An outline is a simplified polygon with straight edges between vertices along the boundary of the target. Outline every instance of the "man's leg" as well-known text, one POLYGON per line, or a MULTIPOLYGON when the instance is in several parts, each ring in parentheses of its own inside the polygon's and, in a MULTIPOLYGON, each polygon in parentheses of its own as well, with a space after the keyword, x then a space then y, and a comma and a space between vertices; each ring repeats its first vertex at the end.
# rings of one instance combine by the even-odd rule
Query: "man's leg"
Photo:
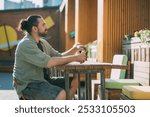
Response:
MULTIPOLYGON (((49 83, 54 85, 60 87, 65 90, 65 79, 62 77, 52 77, 54 78, 50 78, 48 81, 49 83)), ((69 85, 70 87, 70 99, 74 99, 73 98, 77 90, 78 86, 78 79, 76 78, 71 78, 69 79, 70 83, 69 85)), ((63 93, 65 92, 62 92, 62 96, 63 95, 66 95, 66 91, 65 94, 63 93)))
POLYGON ((63 90, 57 95, 56 100, 66 100, 66 94, 65 90, 63 90))
POLYGON ((28 85, 22 92, 23 97, 24 99, 33 100, 53 100, 57 99, 62 100, 66 99, 66 95, 65 91, 61 88, 57 86, 50 84, 47 82, 33 82, 29 84, 28 85))
POLYGON ((78 87, 78 79, 77 78, 73 78, 72 83, 71 81, 70 94, 70 98, 72 99, 74 97, 78 87))

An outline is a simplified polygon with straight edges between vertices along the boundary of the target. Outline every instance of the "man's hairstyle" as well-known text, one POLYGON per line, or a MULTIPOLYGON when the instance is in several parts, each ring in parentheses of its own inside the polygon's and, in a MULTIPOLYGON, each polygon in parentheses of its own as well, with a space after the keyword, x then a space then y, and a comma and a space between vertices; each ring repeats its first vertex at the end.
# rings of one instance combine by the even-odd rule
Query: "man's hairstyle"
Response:
POLYGON ((38 19, 38 18, 42 18, 42 16, 38 15, 32 15, 30 16, 25 19, 20 20, 20 22, 18 28, 19 31, 25 31, 29 33, 30 35, 31 33, 33 25, 34 26, 38 26, 38 22, 39 24, 38 19))

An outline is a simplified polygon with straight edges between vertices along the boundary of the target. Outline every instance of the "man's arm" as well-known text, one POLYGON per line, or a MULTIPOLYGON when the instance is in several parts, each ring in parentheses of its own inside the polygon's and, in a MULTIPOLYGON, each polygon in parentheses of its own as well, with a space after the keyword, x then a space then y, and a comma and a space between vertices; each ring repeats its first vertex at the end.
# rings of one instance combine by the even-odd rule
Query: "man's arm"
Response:
POLYGON ((78 62, 83 63, 86 59, 86 52, 82 51, 84 52, 74 55, 72 55, 60 57, 52 57, 48 62, 47 67, 50 68, 55 66, 60 65, 66 64, 72 62, 78 62))
POLYGON ((62 53, 63 57, 64 56, 72 55, 79 51, 85 50, 86 52, 86 48, 82 45, 78 44, 75 44, 74 46, 67 51, 62 53))

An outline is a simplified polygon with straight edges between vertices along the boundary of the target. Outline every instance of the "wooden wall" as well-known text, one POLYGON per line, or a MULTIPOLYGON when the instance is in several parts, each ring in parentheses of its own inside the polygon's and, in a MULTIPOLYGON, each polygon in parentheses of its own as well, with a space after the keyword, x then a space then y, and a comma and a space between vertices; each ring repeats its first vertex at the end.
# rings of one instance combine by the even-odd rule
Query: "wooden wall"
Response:
MULTIPOLYGON (((98 20, 101 24, 103 24, 103 29, 99 28, 97 33, 101 33, 100 31, 102 31, 102 33, 103 34, 98 36, 98 40, 100 40, 101 44, 99 42, 99 46, 101 46, 98 51, 101 51, 102 53, 103 54, 99 54, 99 61, 110 62, 112 61, 112 58, 114 54, 117 54, 122 53, 122 39, 123 39, 125 34, 132 34, 135 32, 133 31, 139 30, 145 28, 149 28, 150 26, 150 14, 149 16, 150 11, 149 8, 150 4, 150 0, 103 0, 103 20, 102 17, 99 17, 98 20)), ((98 7, 100 7, 99 9, 101 9, 101 4, 99 2, 98 7)), ((99 10, 98 10, 98 12, 102 12, 99 10)), ((102 13, 97 13, 100 14, 102 13)))
POLYGON ((149 28, 150 26, 150 0, 148 1, 149 3, 149 14, 148 12, 149 16, 149 28))
MULTIPOLYGON (((53 20, 55 23, 55 25, 51 28, 48 30, 48 35, 47 40, 56 50, 60 50, 61 49, 62 51, 62 46, 60 42, 61 42, 60 39, 60 34, 59 29, 61 24, 59 22, 60 12, 57 10, 60 8, 56 7, 52 7, 52 8, 37 9, 33 9, 17 10, 12 10, 4 11, 0 11, 0 25, 1 25, 5 24, 10 26, 14 28, 17 33, 18 40, 22 38, 24 35, 20 32, 19 32, 16 30, 18 25, 19 21, 24 18, 27 18, 27 16, 34 14, 42 15, 44 19, 45 18, 48 16, 51 16, 53 20)), ((13 61, 14 59, 15 46, 12 50, 11 48, 11 53, 12 53, 10 57, 9 51, 4 51, 0 50, 0 60, 7 60, 5 61, 9 60, 13 61)))
POLYGON ((80 43, 82 44, 86 44, 95 40, 97 40, 97 0, 76 0, 76 2, 75 7, 76 5, 75 12, 75 32, 76 36, 75 41, 80 43))
POLYGON ((114 54, 121 54, 122 52, 122 40, 126 34, 132 34, 137 30, 150 27, 150 7, 149 9, 150 4, 150 0, 66 0, 68 1, 67 12, 64 14, 67 16, 65 20, 66 22, 65 26, 66 28, 66 49, 70 48, 74 43, 74 40, 71 40, 69 36, 69 32, 75 28, 75 43, 80 42, 78 43, 85 44, 86 44, 95 40, 98 40, 97 59, 102 62, 112 62, 112 57, 113 59, 114 54), (74 8, 75 5, 75 10, 74 8))
POLYGON ((60 33, 59 46, 59 50, 60 52, 64 52, 66 47, 66 40, 67 42, 66 37, 65 25, 66 26, 65 22, 66 24, 65 19, 65 15, 66 9, 63 9, 60 13, 60 20, 59 18, 60 22, 59 20, 60 29, 60 33))
POLYGON ((66 48, 65 49, 67 50, 73 46, 75 42, 75 38, 70 38, 70 32, 75 32, 75 0, 68 0, 68 1, 65 8, 66 12, 64 13, 66 13, 65 18, 65 26, 66 40, 66 48))

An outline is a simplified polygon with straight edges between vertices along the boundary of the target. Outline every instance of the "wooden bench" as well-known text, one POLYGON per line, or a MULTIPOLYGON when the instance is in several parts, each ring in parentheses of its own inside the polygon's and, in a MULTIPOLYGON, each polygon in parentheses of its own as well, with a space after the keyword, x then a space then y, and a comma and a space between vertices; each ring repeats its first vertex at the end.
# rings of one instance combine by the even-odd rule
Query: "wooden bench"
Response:
POLYGON ((150 62, 136 61, 134 61, 134 80, 135 80, 141 84, 141 86, 129 86, 123 87, 121 97, 121 99, 125 100, 130 99, 137 100, 138 98, 138 100, 142 99, 140 100, 150 99, 150 62))
POLYGON ((141 85, 145 86, 149 86, 150 84, 150 62, 136 61, 134 61, 134 79, 140 83, 141 85))

